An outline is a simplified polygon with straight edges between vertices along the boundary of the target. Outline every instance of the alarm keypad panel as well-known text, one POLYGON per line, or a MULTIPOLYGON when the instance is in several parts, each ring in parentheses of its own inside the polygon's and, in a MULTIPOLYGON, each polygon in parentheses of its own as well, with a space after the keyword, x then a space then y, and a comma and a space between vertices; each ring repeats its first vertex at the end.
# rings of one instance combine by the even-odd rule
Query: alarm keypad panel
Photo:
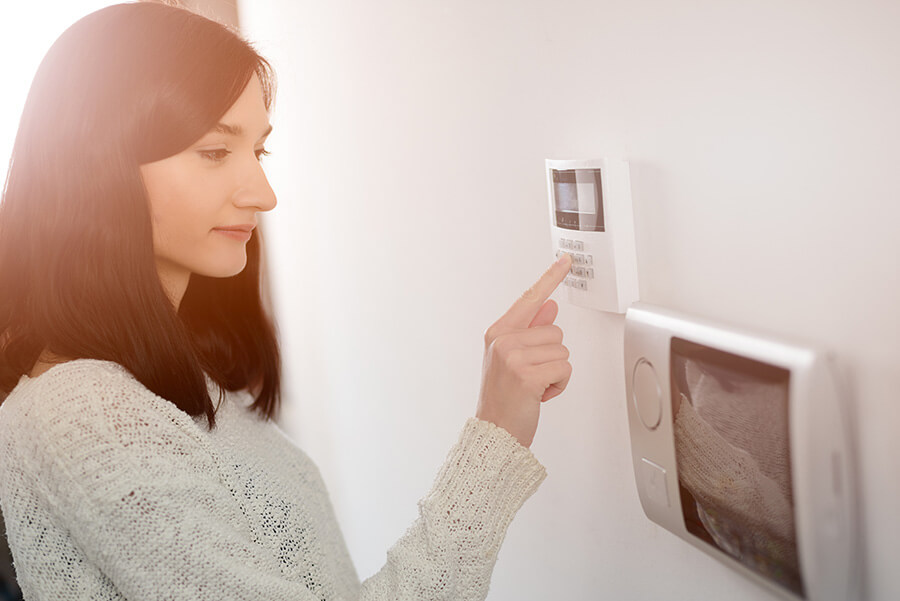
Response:
POLYGON ((546 160, 552 243, 557 258, 564 253, 572 255, 572 266, 562 289, 572 304, 607 312, 624 313, 628 306, 638 299, 637 271, 629 169, 627 162, 602 159, 586 160, 546 160))

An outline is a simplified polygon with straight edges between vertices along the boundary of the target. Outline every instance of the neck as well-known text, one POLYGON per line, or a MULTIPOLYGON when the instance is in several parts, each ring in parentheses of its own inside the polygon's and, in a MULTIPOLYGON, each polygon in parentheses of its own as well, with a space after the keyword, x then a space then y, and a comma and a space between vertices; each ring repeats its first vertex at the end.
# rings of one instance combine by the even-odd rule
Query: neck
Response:
POLYGON ((183 270, 166 268, 168 267, 158 262, 157 269, 161 283, 166 293, 176 312, 177 312, 186 290, 190 277, 190 272, 183 270))

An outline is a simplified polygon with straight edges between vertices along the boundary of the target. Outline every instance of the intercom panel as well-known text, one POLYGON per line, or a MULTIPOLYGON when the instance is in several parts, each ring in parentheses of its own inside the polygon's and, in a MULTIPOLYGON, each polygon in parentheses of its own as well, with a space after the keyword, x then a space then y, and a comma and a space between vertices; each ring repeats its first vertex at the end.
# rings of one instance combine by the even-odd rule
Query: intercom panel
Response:
POLYGON ((569 302, 585 307, 609 312, 624 313, 629 305, 638 299, 638 282, 629 167, 626 161, 607 159, 582 160, 547 160, 546 163, 552 241, 555 254, 570 253, 574 259, 569 275, 563 284, 569 302))
POLYGON ((786 600, 843 601, 858 599, 859 577, 856 508, 849 405, 833 359, 824 352, 639 303, 627 310, 625 330, 625 369, 627 402, 635 477, 641 504, 650 519, 786 600))

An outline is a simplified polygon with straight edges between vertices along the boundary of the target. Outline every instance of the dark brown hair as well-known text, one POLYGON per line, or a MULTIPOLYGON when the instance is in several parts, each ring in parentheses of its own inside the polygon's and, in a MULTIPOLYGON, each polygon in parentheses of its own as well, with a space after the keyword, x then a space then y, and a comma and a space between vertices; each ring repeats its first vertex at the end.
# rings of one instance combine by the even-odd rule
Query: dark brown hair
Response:
POLYGON ((235 277, 216 279, 193 274, 177 313, 160 283, 154 257, 149 202, 138 166, 177 154, 208 132, 237 99, 255 73, 263 85, 265 106, 270 109, 275 79, 269 64, 246 42, 227 27, 186 10, 157 2, 114 5, 86 16, 64 32, 47 53, 36 74, 21 119, 0 204, 0 400, 4 399, 45 348, 58 357, 109 360, 126 367, 141 384, 193 416, 205 415, 211 429, 215 424, 215 409, 206 387, 204 371, 225 390, 250 389, 255 395, 254 409, 271 418, 277 410, 280 393, 280 357, 274 326, 261 301, 260 242, 258 228, 247 245, 248 266, 235 277))

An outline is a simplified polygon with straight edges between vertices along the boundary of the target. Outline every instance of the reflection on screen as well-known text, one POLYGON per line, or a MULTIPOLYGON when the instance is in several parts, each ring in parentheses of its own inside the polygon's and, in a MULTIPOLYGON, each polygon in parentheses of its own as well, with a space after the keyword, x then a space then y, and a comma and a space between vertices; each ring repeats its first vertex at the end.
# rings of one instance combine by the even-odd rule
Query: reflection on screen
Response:
POLYGON ((568 212, 578 212, 579 208, 577 184, 574 179, 574 172, 571 177, 566 177, 566 174, 559 177, 555 183, 557 210, 568 212))
POLYGON ((799 571, 791 477, 788 420, 788 398, 789 372, 783 369, 673 337, 671 353, 672 395, 676 454, 683 514, 688 531, 731 556, 755 572, 803 596, 803 585, 799 571))

